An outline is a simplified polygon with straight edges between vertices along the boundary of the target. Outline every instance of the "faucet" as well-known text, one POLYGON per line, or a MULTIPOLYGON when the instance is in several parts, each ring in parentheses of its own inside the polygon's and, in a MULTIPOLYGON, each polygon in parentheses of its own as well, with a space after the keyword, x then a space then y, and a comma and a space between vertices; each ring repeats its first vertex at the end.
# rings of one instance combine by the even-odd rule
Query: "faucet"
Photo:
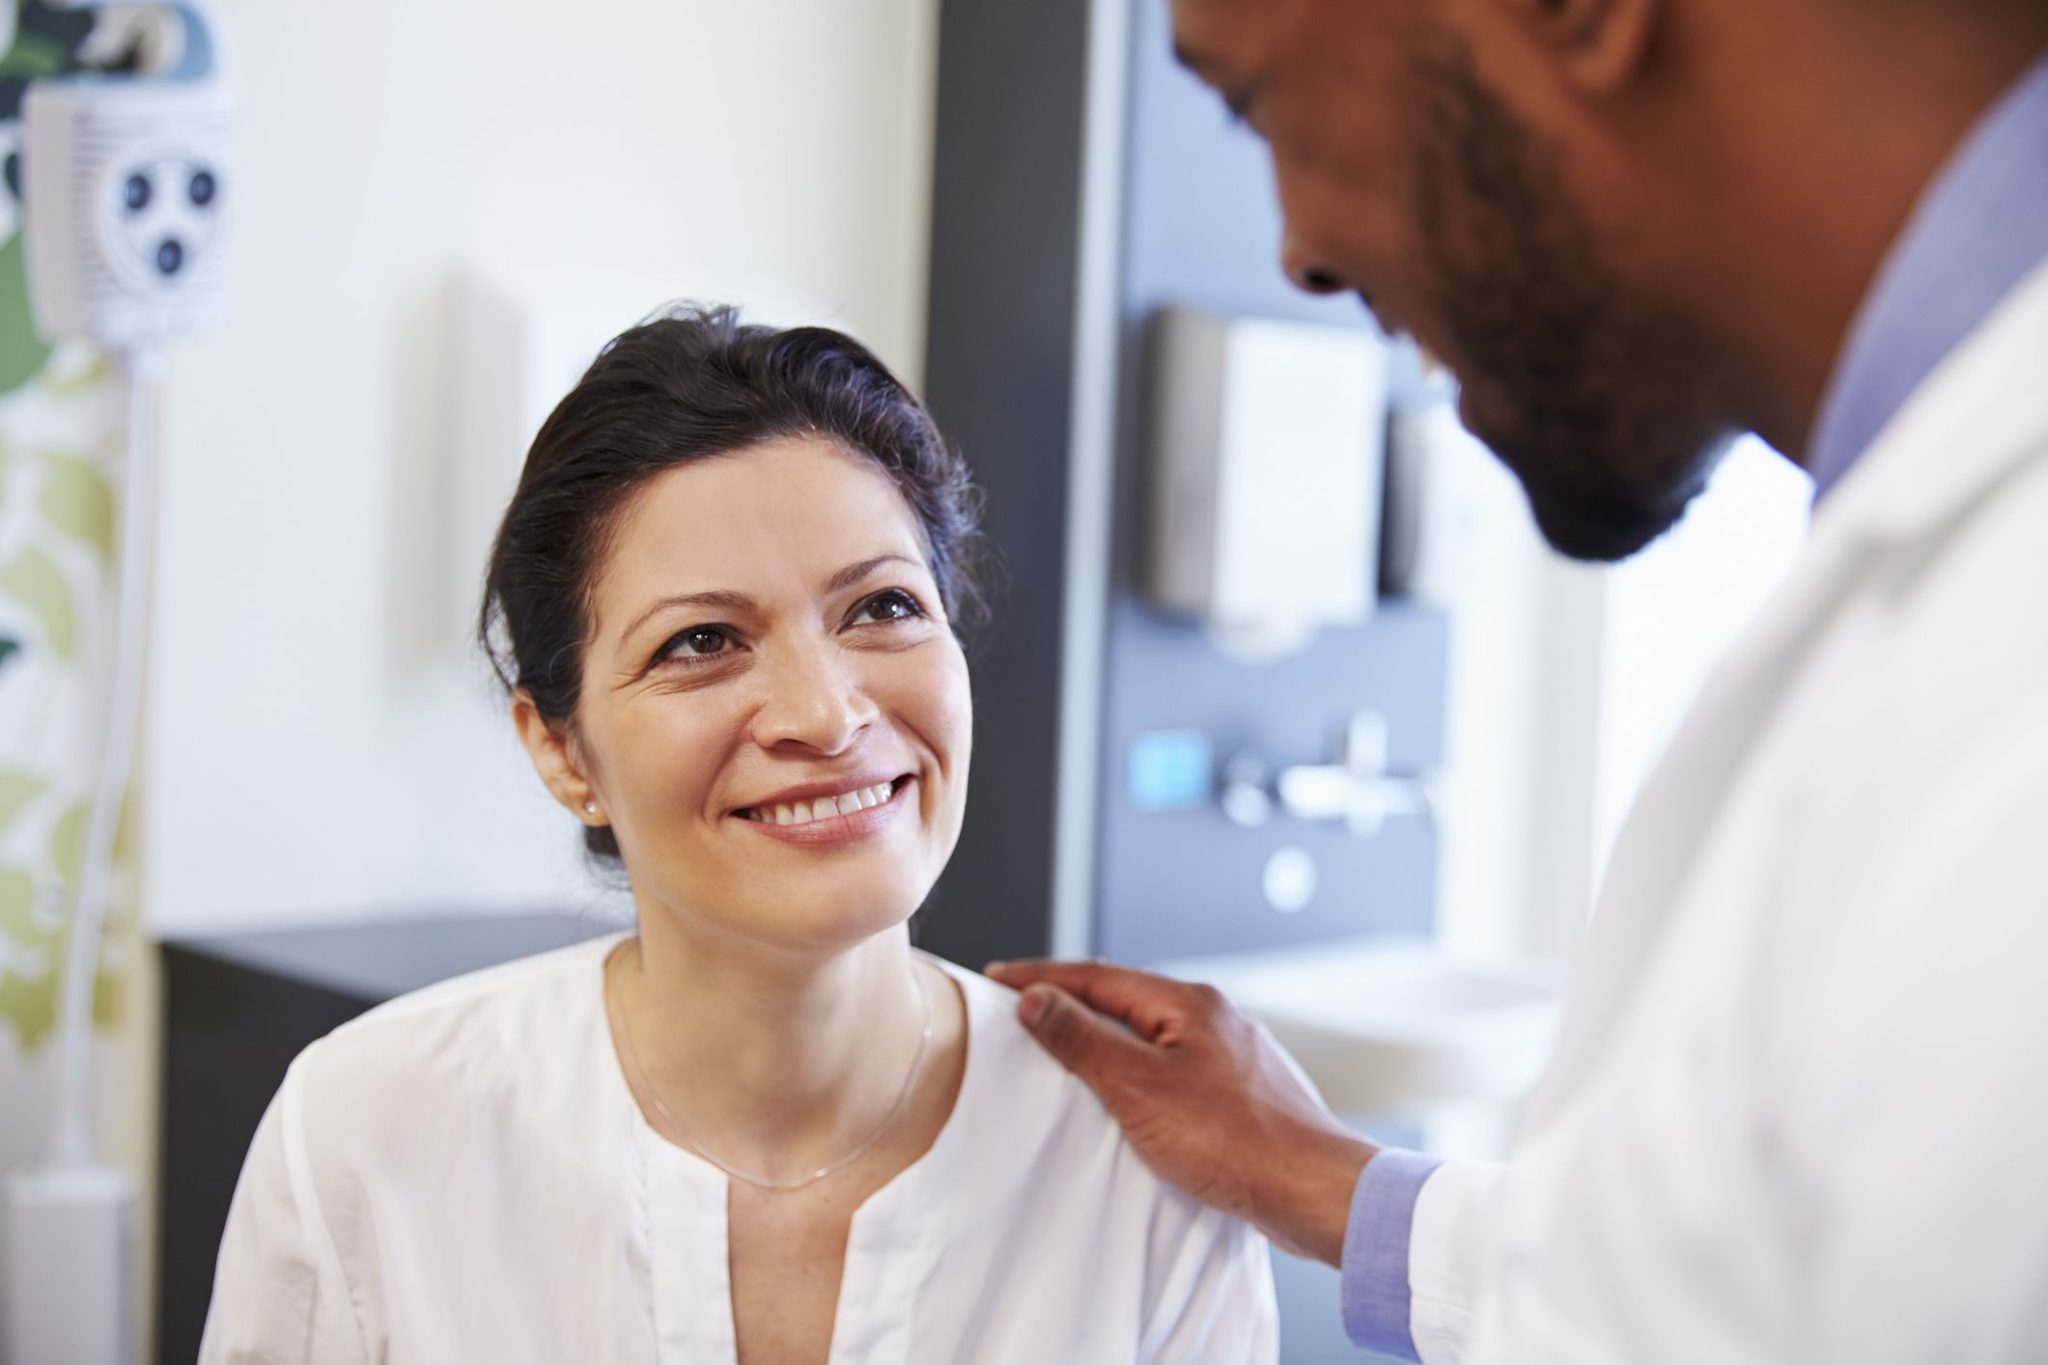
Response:
POLYGON ((1303 821, 1341 820, 1356 838, 1376 838, 1390 818, 1409 816, 1434 818, 1433 799, 1427 774, 1391 772, 1388 765, 1388 727, 1385 717, 1375 710, 1361 710, 1349 718, 1335 763, 1287 766, 1268 782, 1268 765, 1253 752, 1240 753, 1226 763, 1221 801, 1227 818, 1249 829, 1269 822, 1276 807, 1303 821))

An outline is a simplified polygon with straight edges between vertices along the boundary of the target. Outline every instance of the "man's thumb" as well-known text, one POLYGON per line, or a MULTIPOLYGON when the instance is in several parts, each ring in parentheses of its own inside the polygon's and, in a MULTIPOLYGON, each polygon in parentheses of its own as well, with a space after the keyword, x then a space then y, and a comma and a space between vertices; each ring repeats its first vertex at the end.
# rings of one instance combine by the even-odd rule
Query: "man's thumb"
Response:
POLYGON ((1063 1002, 1072 1003, 1070 998, 1056 988, 1041 983, 1029 987, 1021 993, 1018 1010, 1019 1018, 1026 1028, 1036 1033, 1046 1026, 1046 1016, 1058 1010, 1063 1002))
POLYGON ((1040 982, 1023 991, 1017 1008, 1020 1021, 1053 1057, 1093 1088, 1100 1090, 1102 1083, 1124 1074, 1132 1050, 1144 1050, 1144 1045, 1125 1030, 1058 988, 1040 982))

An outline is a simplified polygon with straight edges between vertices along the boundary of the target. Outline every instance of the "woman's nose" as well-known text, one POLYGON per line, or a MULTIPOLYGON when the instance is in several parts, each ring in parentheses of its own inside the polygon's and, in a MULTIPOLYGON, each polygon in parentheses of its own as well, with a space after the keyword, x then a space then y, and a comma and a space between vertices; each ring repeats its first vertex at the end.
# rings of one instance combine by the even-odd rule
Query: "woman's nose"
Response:
POLYGON ((829 646, 792 649, 765 672, 766 693, 753 721, 754 740, 763 748, 801 747, 830 757, 847 751, 873 722, 878 711, 849 663, 829 646))

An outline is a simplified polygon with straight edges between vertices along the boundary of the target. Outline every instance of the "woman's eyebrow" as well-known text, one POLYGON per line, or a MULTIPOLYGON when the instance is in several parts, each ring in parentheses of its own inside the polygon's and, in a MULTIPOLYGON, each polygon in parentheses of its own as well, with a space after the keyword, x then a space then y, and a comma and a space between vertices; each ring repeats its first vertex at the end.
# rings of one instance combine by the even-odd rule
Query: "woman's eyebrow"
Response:
MULTIPOLYGON (((629 640, 648 621, 661 612, 678 607, 695 607, 727 612, 743 612, 752 610, 756 604, 748 595, 732 590, 710 590, 702 592, 664 596, 651 604, 620 634, 621 641, 629 640)), ((826 592, 839 592, 856 585, 882 566, 894 562, 922 569, 922 562, 897 552, 888 552, 850 565, 834 573, 824 586, 826 592)))
POLYGON ((701 607, 721 611, 739 612, 753 608, 753 600, 744 594, 728 590, 714 590, 697 593, 666 596, 649 605, 620 635, 621 641, 628 640, 649 620, 662 611, 679 606, 701 607))
POLYGON ((921 570, 925 567, 921 562, 899 553, 889 552, 848 566, 835 573, 826 584, 826 592, 839 592, 854 586, 884 564, 899 562, 921 570))

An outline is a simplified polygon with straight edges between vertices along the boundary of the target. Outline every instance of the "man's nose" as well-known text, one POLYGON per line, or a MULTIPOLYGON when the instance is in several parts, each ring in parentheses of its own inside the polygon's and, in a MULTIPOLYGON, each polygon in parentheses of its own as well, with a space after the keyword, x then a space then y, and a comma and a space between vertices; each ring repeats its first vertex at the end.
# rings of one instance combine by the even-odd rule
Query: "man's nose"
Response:
POLYGON ((800 747, 829 757, 849 750, 878 714, 849 659, 828 642, 791 647, 782 651, 765 673, 766 694, 754 718, 753 731, 756 742, 766 749, 800 747))
POLYGON ((1283 242, 1281 261, 1283 272, 1296 287, 1310 294, 1325 295, 1341 292, 1346 286, 1340 274, 1318 262, 1291 237, 1283 242))

